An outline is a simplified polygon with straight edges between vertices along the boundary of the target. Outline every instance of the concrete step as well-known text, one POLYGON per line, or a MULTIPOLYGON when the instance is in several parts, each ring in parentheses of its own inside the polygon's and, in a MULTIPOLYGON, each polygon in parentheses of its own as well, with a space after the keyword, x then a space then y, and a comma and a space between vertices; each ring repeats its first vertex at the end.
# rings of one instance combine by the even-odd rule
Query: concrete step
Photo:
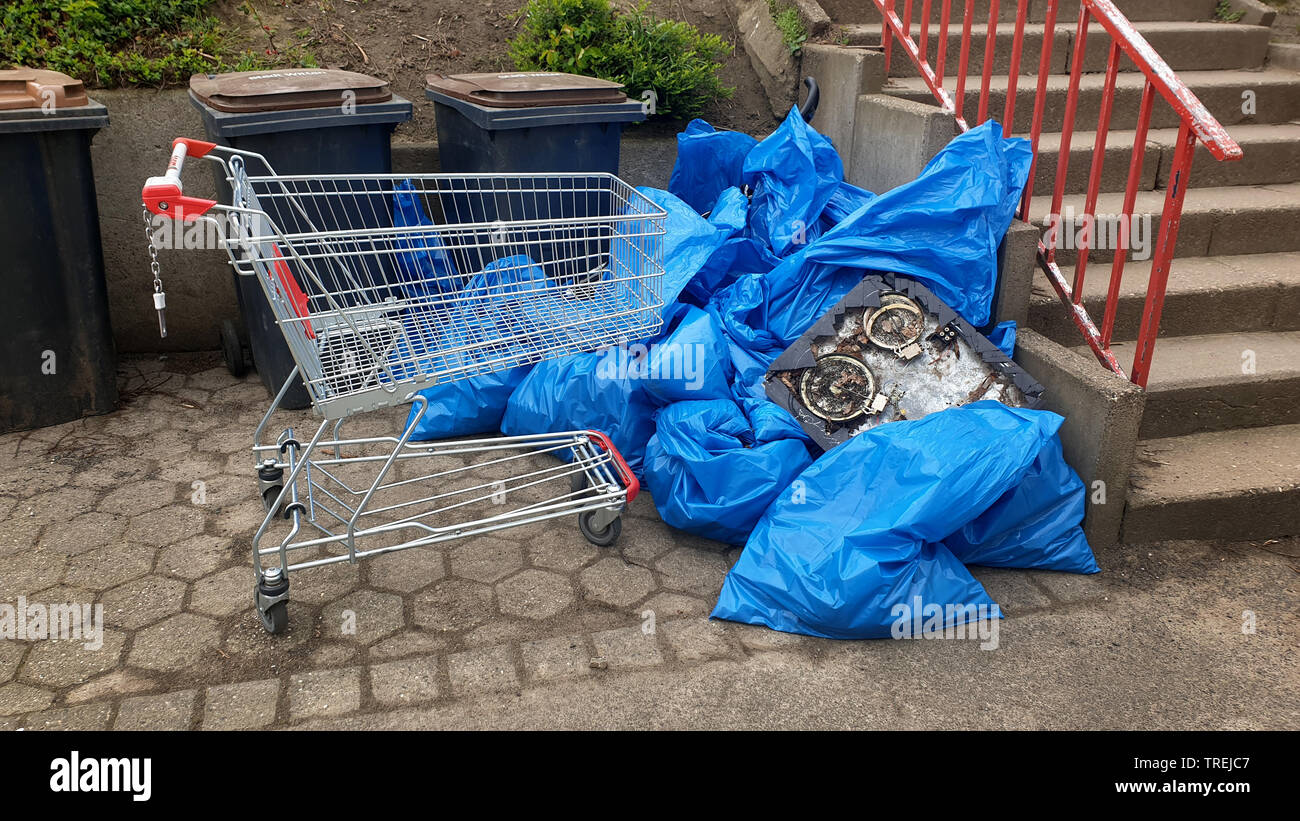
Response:
MULTIPOLYGON (((1229 134, 1243 147, 1243 159, 1235 162, 1219 162, 1199 143, 1193 163, 1191 187, 1221 187, 1237 185, 1257 185, 1300 181, 1300 122, 1271 125, 1243 124, 1232 127, 1229 134)), ((1178 129, 1155 129, 1148 132, 1139 191, 1166 187, 1178 134, 1178 129)), ((1126 130, 1109 132, 1102 169, 1101 192, 1122 192, 1127 184, 1135 131, 1126 130)), ((1072 136, 1066 193, 1086 192, 1096 133, 1077 132, 1072 136)), ((1059 132, 1040 135, 1039 161, 1035 169, 1034 195, 1050 194, 1055 184, 1061 137, 1059 132)))
MULTIPOLYGON (((1175 71, 1260 68, 1265 62, 1271 29, 1267 27, 1212 22, 1162 21, 1135 24, 1137 29, 1175 71)), ((1075 28, 1074 23, 1062 23, 1055 29, 1050 74, 1069 74, 1075 28)), ((1022 39, 1021 75, 1037 75, 1045 26, 1041 23, 1027 24, 1022 39)), ((1015 37, 1015 23, 1000 23, 997 28, 992 71, 1005 76, 1010 69, 1011 53, 1015 37)), ((842 28, 843 45, 879 46, 881 42, 880 24, 852 24, 842 28)), ((1105 72, 1108 58, 1108 37, 1090 37, 1084 61, 1084 72, 1105 72)), ((985 63, 986 27, 981 27, 972 38, 967 74, 979 77, 985 63)), ((961 27, 950 24, 945 74, 955 74, 960 67, 961 27)), ((891 77, 920 76, 912 61, 901 54, 891 64, 891 77)), ((928 59, 932 66, 937 63, 939 46, 938 25, 932 24, 928 36, 928 59)), ((1121 72, 1134 72, 1139 69, 1125 57, 1121 62, 1121 72)), ((919 24, 914 24, 914 36, 919 37, 919 24)))
POLYGON ((1203 433, 1139 441, 1128 496, 1122 540, 1129 543, 1184 539, 1264 539, 1300 534, 1300 425, 1293 424, 1203 433))
MULTIPOLYGON (((1262 70, 1186 71, 1179 76, 1219 122, 1228 127, 1245 123, 1287 123, 1300 119, 1300 73, 1266 68, 1262 70), (1242 97, 1249 91, 1250 99, 1242 97)), ((1145 77, 1135 72, 1121 74, 1117 80, 1111 129, 1134 129, 1145 77)), ((1094 127, 1099 114, 1105 78, 1103 74, 1082 75, 1075 128, 1094 127)), ((1051 75, 1048 79, 1043 126, 1044 132, 1058 132, 1062 128, 1069 75, 1051 75)), ((921 78, 890 78, 884 89, 886 93, 933 105, 935 100, 921 78)), ((1036 85, 1023 81, 1018 85, 1014 132, 1027 131, 1032 120, 1036 85)), ((991 81, 989 116, 1000 121, 1004 110, 1008 78, 994 76, 991 81)), ((1158 129, 1179 127, 1179 116, 1163 98, 1156 101, 1150 126, 1158 129)), ((978 113, 980 83, 971 83, 967 85, 964 113, 972 125, 978 113)), ((944 85, 954 95, 956 79, 947 77, 944 85)))
MULTIPOLYGON (((1223 333, 1283 331, 1300 331, 1300 252, 1194 257, 1175 260, 1170 272, 1160 329, 1161 347, 1167 338, 1200 334, 1211 330, 1223 333)), ((1029 323, 1033 329, 1064 346, 1079 345, 1079 333, 1042 272, 1036 272, 1029 323)), ((1117 309, 1113 339, 1130 341, 1137 336, 1149 281, 1151 261, 1132 261, 1126 263, 1117 309)), ((1085 279, 1083 304, 1095 321, 1101 323, 1111 267, 1103 265, 1089 268, 1089 274, 1085 279)))
MULTIPOLYGON (((1210 431, 1300 423, 1300 331, 1231 333, 1161 338, 1157 342, 1139 436, 1147 440, 1210 431)), ((1113 344, 1115 355, 1126 367, 1134 360, 1135 342, 1113 344)), ((1091 355, 1086 346, 1075 348, 1082 355, 1091 355)))
MULTIPOLYGON (((1115 0, 1115 6, 1133 22, 1150 21, 1212 20, 1218 0, 1115 0)), ((819 4, 834 23, 843 24, 880 22, 881 16, 873 0, 818 0, 819 4)), ((1079 0, 1062 0, 1058 4, 1058 21, 1074 23, 1078 18, 1079 0)), ((1018 0, 999 0, 999 21, 1014 22, 1018 8, 1018 0)), ((1043 23, 1046 11, 1046 0, 1030 0, 1028 20, 1043 23)), ((975 21, 987 23, 990 0, 976 0, 974 7, 975 21)), ((964 20, 965 0, 951 0, 950 20, 964 20)), ((932 25, 937 26, 941 16, 942 0, 932 0, 932 25)), ((921 0, 913 0, 913 24, 920 20, 921 0)), ((904 0, 896 0, 895 8, 901 20, 903 14, 904 0)))
MULTIPOLYGON (((1177 258, 1300 251, 1300 231, 1295 230, 1300 221, 1300 181, 1273 185, 1238 186, 1188 189, 1185 199, 1176 251, 1177 258)), ((1139 191, 1135 203, 1135 223, 1130 244, 1138 249, 1146 241, 1153 250, 1166 191, 1139 191), (1149 224, 1138 215, 1150 215, 1149 224)), ((1099 215, 1119 215, 1123 207, 1123 193, 1113 192, 1099 195, 1095 212, 1099 215)), ((1031 217, 1034 224, 1044 227, 1051 204, 1049 197, 1035 197, 1031 205, 1031 217)), ((1063 198, 1061 212, 1068 217, 1072 209, 1077 221, 1084 212, 1084 194, 1074 194, 1063 198)), ((1055 254, 1059 263, 1071 265, 1070 278, 1076 252, 1062 244, 1055 254)), ((1113 252, 1106 250, 1093 250, 1090 264, 1112 260, 1113 252)), ((1096 228, 1094 246, 1102 247, 1102 225, 1096 228)))

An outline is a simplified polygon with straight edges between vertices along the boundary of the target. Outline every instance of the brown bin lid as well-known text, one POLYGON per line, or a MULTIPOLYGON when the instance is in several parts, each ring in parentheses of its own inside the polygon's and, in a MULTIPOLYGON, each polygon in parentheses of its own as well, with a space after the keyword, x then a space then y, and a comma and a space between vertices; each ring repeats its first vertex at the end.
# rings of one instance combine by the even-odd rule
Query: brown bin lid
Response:
POLYGON ((56 108, 86 106, 89 102, 82 82, 62 73, 50 70, 21 68, 0 70, 0 110, 11 110, 42 107, 51 101, 56 108))
POLYGON ((619 103, 627 101, 622 84, 601 79, 571 74, 550 72, 512 72, 508 73, 480 73, 449 75, 430 74, 425 77, 428 89, 484 106, 506 108, 541 106, 619 103))
POLYGON ((386 81, 358 73, 334 69, 303 68, 240 72, 213 75, 195 74, 190 78, 190 88, 196 97, 211 108, 225 112, 247 112, 293 110, 337 106, 344 91, 354 91, 356 105, 390 101, 392 94, 386 81))

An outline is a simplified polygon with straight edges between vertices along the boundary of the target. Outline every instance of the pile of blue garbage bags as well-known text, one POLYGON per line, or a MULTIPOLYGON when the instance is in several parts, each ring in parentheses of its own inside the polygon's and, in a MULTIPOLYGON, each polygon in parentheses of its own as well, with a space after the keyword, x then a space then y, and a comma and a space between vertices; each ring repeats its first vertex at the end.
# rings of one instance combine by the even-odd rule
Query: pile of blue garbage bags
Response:
MULTIPOLYGON (((678 137, 678 156, 668 190, 639 189, 667 212, 664 241, 664 324, 655 336, 627 347, 570 356, 429 388, 414 439, 436 439, 498 431, 508 435, 577 429, 605 431, 649 490, 663 520, 675 528, 745 548, 722 588, 713 616, 799 633, 838 638, 889 637, 894 605, 921 599, 959 620, 966 607, 993 604, 966 565, 1097 573, 1098 567, 1081 530, 1085 487, 1063 460, 1056 414, 981 401, 919 419, 880 425, 822 454, 787 411, 766 399, 762 381, 771 362, 868 273, 895 272, 919 280, 976 327, 989 326, 997 278, 997 248, 1011 222, 1028 175, 1031 156, 1026 140, 1004 139, 993 121, 955 138, 914 181, 879 196, 847 183, 835 148, 793 110, 776 131, 762 141, 695 120, 678 137)), ((988 336, 1010 354, 1015 326, 1000 326, 988 336)))

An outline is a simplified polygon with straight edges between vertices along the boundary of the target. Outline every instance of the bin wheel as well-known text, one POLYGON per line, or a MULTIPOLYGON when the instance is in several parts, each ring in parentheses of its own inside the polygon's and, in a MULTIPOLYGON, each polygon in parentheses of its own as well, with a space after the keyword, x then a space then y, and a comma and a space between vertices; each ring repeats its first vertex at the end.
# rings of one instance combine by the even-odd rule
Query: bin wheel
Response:
POLYGON ((233 321, 225 320, 221 323, 220 330, 221 346, 226 366, 229 372, 237 378, 241 378, 248 373, 248 367, 245 357, 239 333, 233 321))
POLYGON ((262 624, 265 630, 272 635, 277 635, 282 633, 287 629, 288 621, 287 602, 280 601, 274 604, 265 611, 259 611, 262 624))
POLYGON ((283 485, 273 485, 262 491, 262 496, 265 511, 271 511, 283 488, 283 485))
POLYGON ((587 511, 580 514, 579 519, 579 528, 583 536, 592 544, 599 547, 609 547, 616 543, 621 533, 621 517, 616 518, 601 530, 596 530, 593 525, 593 521, 596 511, 587 511))

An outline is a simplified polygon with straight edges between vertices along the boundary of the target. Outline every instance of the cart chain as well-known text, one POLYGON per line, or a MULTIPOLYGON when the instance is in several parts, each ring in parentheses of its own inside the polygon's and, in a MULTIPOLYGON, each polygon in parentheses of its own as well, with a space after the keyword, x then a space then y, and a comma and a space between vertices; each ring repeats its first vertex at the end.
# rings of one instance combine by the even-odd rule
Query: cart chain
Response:
POLYGON ((153 296, 154 306, 158 316, 160 338, 166 338, 167 334, 165 311, 166 307, 166 296, 163 290, 158 255, 158 250, 154 242, 154 230, 151 217, 151 212, 142 204, 143 217, 150 258, 150 267, 153 278, 153 296))

